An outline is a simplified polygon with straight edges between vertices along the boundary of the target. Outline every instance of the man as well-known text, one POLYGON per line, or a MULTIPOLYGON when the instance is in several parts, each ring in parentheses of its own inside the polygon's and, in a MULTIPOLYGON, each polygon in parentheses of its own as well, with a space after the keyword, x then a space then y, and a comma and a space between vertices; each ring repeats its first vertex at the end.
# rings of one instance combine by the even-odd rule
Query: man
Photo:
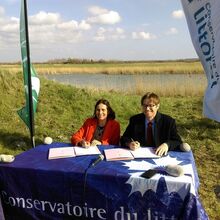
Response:
POLYGON ((160 104, 160 100, 158 96, 154 93, 147 92, 141 99, 142 110, 144 112, 136 115, 135 115, 130 118, 129 124, 124 133, 121 139, 121 145, 129 147, 131 150, 135 150, 141 146, 156 147, 155 153, 160 156, 167 154, 168 150, 172 150, 179 149, 183 151, 189 151, 190 147, 187 143, 183 143, 180 136, 178 135, 175 120, 171 117, 167 115, 163 114, 158 111, 160 104))

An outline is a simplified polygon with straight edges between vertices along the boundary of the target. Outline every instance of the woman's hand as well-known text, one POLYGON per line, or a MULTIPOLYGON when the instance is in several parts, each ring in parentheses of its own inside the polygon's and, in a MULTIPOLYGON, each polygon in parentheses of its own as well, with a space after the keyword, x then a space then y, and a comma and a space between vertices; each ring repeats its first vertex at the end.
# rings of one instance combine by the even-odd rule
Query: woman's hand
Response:
POLYGON ((167 153, 169 148, 167 144, 165 143, 162 144, 156 149, 155 154, 157 154, 159 156, 167 155, 167 153))
POLYGON ((90 142, 89 141, 85 141, 84 138, 80 143, 81 146, 85 148, 89 148, 90 146, 90 142))
POLYGON ((137 141, 133 141, 131 142, 130 142, 128 146, 131 150, 135 150, 139 148, 140 147, 140 143, 137 141))
POLYGON ((95 146, 103 144, 101 142, 95 139, 91 142, 91 146, 95 146))

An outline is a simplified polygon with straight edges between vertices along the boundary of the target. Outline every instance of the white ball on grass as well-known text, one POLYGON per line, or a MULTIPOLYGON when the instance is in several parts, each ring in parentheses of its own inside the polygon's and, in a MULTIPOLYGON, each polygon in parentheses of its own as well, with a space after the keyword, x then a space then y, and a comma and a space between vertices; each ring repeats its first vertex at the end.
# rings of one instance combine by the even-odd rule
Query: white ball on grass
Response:
POLYGON ((44 140, 44 144, 47 144, 48 145, 52 143, 53 141, 51 137, 45 137, 44 140))

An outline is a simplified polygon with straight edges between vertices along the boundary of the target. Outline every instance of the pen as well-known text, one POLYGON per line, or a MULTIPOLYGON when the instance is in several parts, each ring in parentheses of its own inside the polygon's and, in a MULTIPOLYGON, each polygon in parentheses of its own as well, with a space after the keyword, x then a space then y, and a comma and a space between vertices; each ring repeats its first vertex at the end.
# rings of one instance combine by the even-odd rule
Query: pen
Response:
POLYGON ((86 138, 83 138, 84 146, 86 149, 89 148, 89 145, 88 145, 86 140, 84 139, 86 138))

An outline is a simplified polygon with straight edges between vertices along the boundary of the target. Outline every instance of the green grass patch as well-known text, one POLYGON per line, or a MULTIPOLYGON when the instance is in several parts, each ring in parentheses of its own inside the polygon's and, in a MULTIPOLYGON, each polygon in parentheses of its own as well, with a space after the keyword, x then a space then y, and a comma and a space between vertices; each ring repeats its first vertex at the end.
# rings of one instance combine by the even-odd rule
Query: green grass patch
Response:
MULTIPOLYGON (((85 119, 93 114, 95 102, 101 98, 105 98, 109 100, 116 113, 116 117, 121 125, 122 134, 128 123, 129 117, 136 113, 140 112, 140 95, 124 94, 102 91, 81 89, 77 89, 71 86, 63 85, 41 78, 41 87, 37 112, 35 123, 35 137, 37 145, 41 144, 45 136, 51 136, 55 142, 69 142, 71 134, 76 131, 81 126, 85 119)), ((208 214, 211 219, 217 219, 220 215, 220 204, 215 192, 216 188, 220 185, 220 161, 220 123, 208 119, 202 118, 202 97, 184 97, 179 96, 175 97, 165 97, 161 96, 161 107, 160 111, 170 115, 176 119, 179 132, 184 141, 188 142, 192 147, 200 179, 200 197, 208 214)), ((23 77, 21 72, 15 73, 11 73, 8 71, 0 71, 0 153, 6 153, 16 155, 31 148, 29 137, 29 132, 25 125, 20 119, 16 111, 24 105, 25 101, 24 96, 23 77)))

